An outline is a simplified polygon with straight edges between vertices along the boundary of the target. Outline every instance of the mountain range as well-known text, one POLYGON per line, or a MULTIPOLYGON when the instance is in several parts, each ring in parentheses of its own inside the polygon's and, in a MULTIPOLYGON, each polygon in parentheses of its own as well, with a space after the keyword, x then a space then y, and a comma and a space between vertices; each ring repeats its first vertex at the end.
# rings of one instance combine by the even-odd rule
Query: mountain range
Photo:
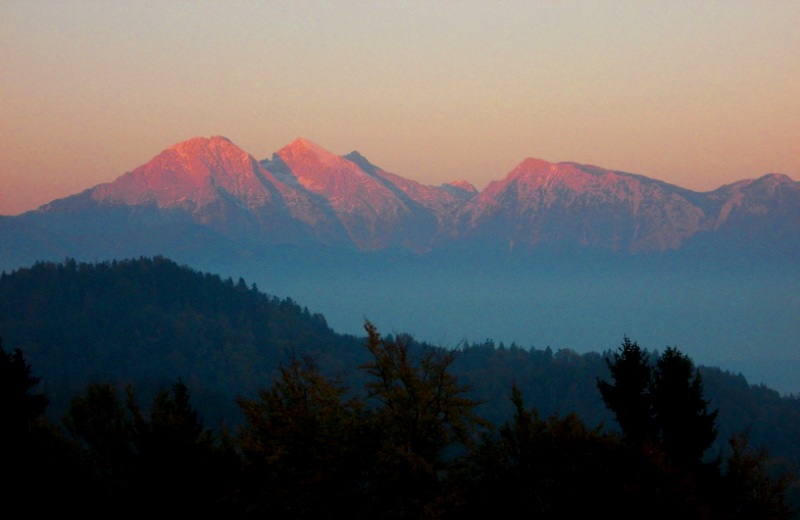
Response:
POLYGON ((775 172, 700 193, 645 176, 574 163, 552 163, 531 157, 480 191, 463 180, 432 187, 386 171, 355 151, 340 157, 305 139, 297 139, 268 158, 259 160, 222 136, 194 138, 167 148, 150 161, 108 182, 16 216, 0 216, 0 270, 15 270, 41 260, 91 262, 161 255, 198 270, 247 279, 271 294, 292 298, 324 316, 338 333, 360 334, 365 316, 385 331, 401 331, 436 345, 492 338, 525 346, 569 348, 582 352, 614 348, 625 334, 654 349, 677 344, 699 363, 743 371, 752 382, 765 382, 784 392, 800 392, 800 298, 800 183, 775 172))
POLYGON ((24 244, 6 240, 3 255, 16 256, 38 242, 41 256, 72 249, 96 235, 111 252, 133 241, 153 242, 148 230, 181 242, 181 235, 191 240, 182 247, 193 247, 200 237, 218 243, 230 243, 243 250, 254 245, 342 248, 357 251, 404 250, 419 254, 450 248, 529 252, 544 249, 582 249, 631 253, 652 253, 679 250, 695 243, 715 243, 715 247, 745 249, 765 248, 791 253, 800 242, 800 183, 776 173, 728 184, 710 192, 696 192, 640 175, 573 163, 552 163, 528 157, 502 179, 492 182, 480 192, 464 180, 431 187, 383 170, 355 151, 340 157, 301 137, 279 150, 270 159, 258 160, 222 136, 207 137, 199 137, 171 146, 145 164, 114 179, 18 216, 2 218, 3 234, 20 237, 24 244), (113 236, 121 232, 128 236, 121 245, 113 236))

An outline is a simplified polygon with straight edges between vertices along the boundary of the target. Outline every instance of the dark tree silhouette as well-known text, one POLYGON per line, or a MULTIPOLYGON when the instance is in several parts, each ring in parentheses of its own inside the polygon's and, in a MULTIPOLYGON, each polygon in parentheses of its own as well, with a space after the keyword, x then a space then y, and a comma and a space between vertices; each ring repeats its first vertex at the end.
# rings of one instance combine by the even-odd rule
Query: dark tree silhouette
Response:
POLYGON ((648 353, 626 337, 619 350, 606 359, 614 384, 598 379, 597 386, 607 407, 614 412, 625 439, 635 445, 650 443, 657 445, 671 463, 687 469, 700 465, 704 454, 716 439, 717 431, 715 423, 718 412, 708 410, 708 401, 704 400, 702 377, 690 358, 675 348, 670 347, 658 358, 654 367, 650 362, 648 353))
POLYGON ((628 442, 622 442, 619 436, 601 433, 601 428, 590 429, 574 414, 541 418, 535 408, 526 409, 519 387, 513 385, 511 398, 515 411, 513 418, 501 425, 497 431, 487 433, 461 467, 453 486, 453 495, 443 516, 449 518, 525 517, 551 519, 570 518, 672 519, 677 518, 701 518, 696 514, 708 505, 691 483, 687 486, 682 477, 628 442))
POLYGON ((82 447, 93 471, 98 488, 95 500, 100 508, 105 501, 109 504, 121 503, 129 499, 131 470, 134 454, 130 428, 126 420, 125 409, 116 388, 108 383, 89 384, 84 395, 76 395, 72 398, 69 409, 63 420, 65 428, 82 447))
POLYGON ((367 333, 366 347, 372 356, 372 360, 361 367, 371 376, 365 385, 369 401, 376 405, 371 408, 371 426, 376 462, 372 479, 376 483, 376 499, 393 514, 414 516, 419 514, 439 491, 442 477, 448 469, 447 451, 471 445, 476 427, 486 423, 474 413, 478 402, 466 396, 467 388, 449 371, 457 351, 431 348, 413 351, 411 338, 407 336, 392 339, 382 338, 374 325, 367 321, 364 326, 367 333))
POLYGON ((222 446, 217 446, 211 430, 204 427, 197 412, 191 404, 188 388, 179 379, 172 387, 172 392, 165 389, 159 391, 150 404, 149 415, 138 406, 133 386, 127 388, 127 405, 132 417, 130 424, 132 442, 136 452, 132 478, 132 486, 138 498, 138 507, 143 512, 156 509, 166 514, 178 515, 224 513, 223 508, 229 505, 225 496, 232 489, 235 473, 238 468, 236 457, 222 446))
POLYGON ((32 388, 39 384, 40 378, 31 376, 31 368, 20 349, 15 349, 13 353, 7 353, 4 349, 0 338, 0 412, 3 418, 3 423, 0 429, 4 440, 20 439, 29 432, 36 419, 42 415, 47 407, 48 401, 44 394, 31 393, 32 388))
POLYGON ((71 510, 83 501, 84 497, 79 494, 88 480, 78 452, 44 416, 48 401, 45 394, 31 392, 40 379, 31 375, 31 367, 20 349, 15 349, 13 353, 6 353, 0 339, 0 474, 3 484, 0 490, 0 512, 10 516, 20 511, 14 505, 23 507, 26 513, 35 516, 43 516, 71 510))
POLYGON ((657 436, 657 430, 653 415, 653 406, 650 393, 652 389, 652 370, 649 359, 649 354, 636 343, 626 336, 619 350, 613 353, 611 358, 605 358, 614 384, 598 379, 596 383, 606 405, 615 415, 625 439, 634 444, 655 440, 657 436))
POLYGON ((322 375, 314 362, 308 357, 302 359, 292 358, 289 364, 280 367, 279 375, 270 388, 258 392, 258 399, 241 398, 236 400, 247 421, 240 430, 240 442, 245 464, 242 484, 244 507, 247 512, 294 518, 337 518, 341 516, 360 516, 358 512, 364 509, 359 456, 359 413, 362 405, 359 400, 346 398, 346 388, 322 375))
POLYGON ((650 396, 662 446, 668 458, 679 466, 690 467, 699 463, 716 438, 717 430, 715 424, 718 412, 708 410, 708 403, 703 396, 703 382, 700 374, 689 357, 674 348, 667 348, 659 358, 654 369, 650 396))
POLYGON ((787 502, 787 490, 794 476, 788 472, 777 476, 771 475, 767 468, 768 454, 765 448, 755 449, 750 446, 750 440, 746 434, 733 435, 729 440, 732 451, 727 460, 725 504, 729 509, 731 517, 738 518, 773 520, 784 520, 797 517, 798 511, 791 508, 787 502))

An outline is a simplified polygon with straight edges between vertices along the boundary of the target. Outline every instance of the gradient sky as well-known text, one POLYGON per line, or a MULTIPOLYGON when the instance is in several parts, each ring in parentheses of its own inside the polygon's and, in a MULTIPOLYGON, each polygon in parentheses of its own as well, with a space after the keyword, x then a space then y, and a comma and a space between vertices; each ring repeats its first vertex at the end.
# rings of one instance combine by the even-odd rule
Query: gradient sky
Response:
POLYGON ((492 180, 499 180, 526 157, 586 163, 641 174, 700 191, 770 172, 781 172, 800 180, 800 9, 799 1, 454 1, 148 1, 0 0, 0 215, 16 214, 112 179, 144 163, 170 145, 195 136, 223 135, 259 159, 266 158, 299 135, 339 155, 355 150, 388 171, 431 185, 464 178, 481 189, 492 180))

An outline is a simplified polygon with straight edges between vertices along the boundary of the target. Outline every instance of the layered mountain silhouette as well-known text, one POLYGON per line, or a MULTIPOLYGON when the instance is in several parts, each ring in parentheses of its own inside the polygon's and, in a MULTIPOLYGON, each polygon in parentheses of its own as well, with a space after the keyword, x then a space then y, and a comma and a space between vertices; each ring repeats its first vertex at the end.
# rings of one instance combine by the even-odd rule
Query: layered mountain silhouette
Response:
POLYGON ((726 185, 709 192, 696 192, 640 175, 573 163, 553 163, 527 158, 501 180, 490 183, 481 193, 464 180, 431 187, 383 170, 355 151, 340 157, 303 138, 296 139, 268 159, 258 160, 224 137, 197 137, 170 147, 145 164, 113 180, 15 217, 0 217, 4 257, 21 260, 68 255, 119 256, 160 253, 164 250, 220 248, 245 251, 257 245, 347 249, 355 251, 405 250, 420 254, 450 247, 530 253, 542 249, 595 250, 642 254, 672 251, 703 243, 729 251, 768 249, 792 252, 800 246, 800 183, 778 173, 726 185))
POLYGON ((531 157, 480 191, 463 180, 432 187, 384 170, 355 151, 340 157, 305 139, 297 139, 266 159, 257 159, 224 137, 196 137, 168 148, 146 163, 110 181, 17 216, 0 216, 0 271, 13 271, 41 260, 98 262, 160 255, 202 271, 248 279, 272 294, 291 297, 322 314, 335 330, 351 334, 361 333, 364 316, 378 324, 434 343, 494 337, 529 345, 591 349, 613 348, 624 333, 652 346, 679 345, 705 363, 748 371, 748 377, 797 392, 797 323, 800 283, 800 183, 780 174, 768 174, 700 193, 641 175, 573 163, 552 163, 531 157))

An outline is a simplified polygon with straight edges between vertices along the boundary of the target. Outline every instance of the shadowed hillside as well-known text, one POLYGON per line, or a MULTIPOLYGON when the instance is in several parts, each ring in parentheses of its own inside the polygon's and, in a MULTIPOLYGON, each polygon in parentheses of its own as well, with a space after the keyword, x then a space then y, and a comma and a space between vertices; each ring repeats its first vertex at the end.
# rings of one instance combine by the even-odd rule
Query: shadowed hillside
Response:
MULTIPOLYGON (((41 263, 0 276, 0 335, 7 347, 21 349, 42 377, 41 387, 51 400, 50 412, 56 416, 63 411, 70 397, 90 383, 108 381, 121 385, 134 382, 145 397, 180 378, 186 383, 209 424, 240 421, 234 398, 252 394, 269 384, 278 372, 279 365, 294 355, 311 355, 325 372, 357 387, 363 382, 357 367, 368 359, 362 336, 338 334, 328 326, 324 317, 287 298, 282 299, 263 293, 254 285, 182 267, 170 260, 159 257, 91 264, 68 260, 62 263, 41 263)), ((601 402, 595 379, 607 376, 604 352, 578 353, 568 349, 532 348, 486 342, 444 345, 460 349, 452 368, 473 388, 469 394, 482 403, 477 411, 495 424, 508 419, 514 410, 507 396, 511 384, 517 384, 528 402, 544 415, 576 413, 589 424, 613 428, 613 420, 601 402)), ((768 446, 773 454, 794 461, 800 460, 800 401, 765 387, 749 385, 744 377, 715 367, 702 367, 709 401, 720 410, 721 451, 727 436, 746 429, 755 443, 768 446)), ((411 341, 414 349, 425 344, 411 341)))

